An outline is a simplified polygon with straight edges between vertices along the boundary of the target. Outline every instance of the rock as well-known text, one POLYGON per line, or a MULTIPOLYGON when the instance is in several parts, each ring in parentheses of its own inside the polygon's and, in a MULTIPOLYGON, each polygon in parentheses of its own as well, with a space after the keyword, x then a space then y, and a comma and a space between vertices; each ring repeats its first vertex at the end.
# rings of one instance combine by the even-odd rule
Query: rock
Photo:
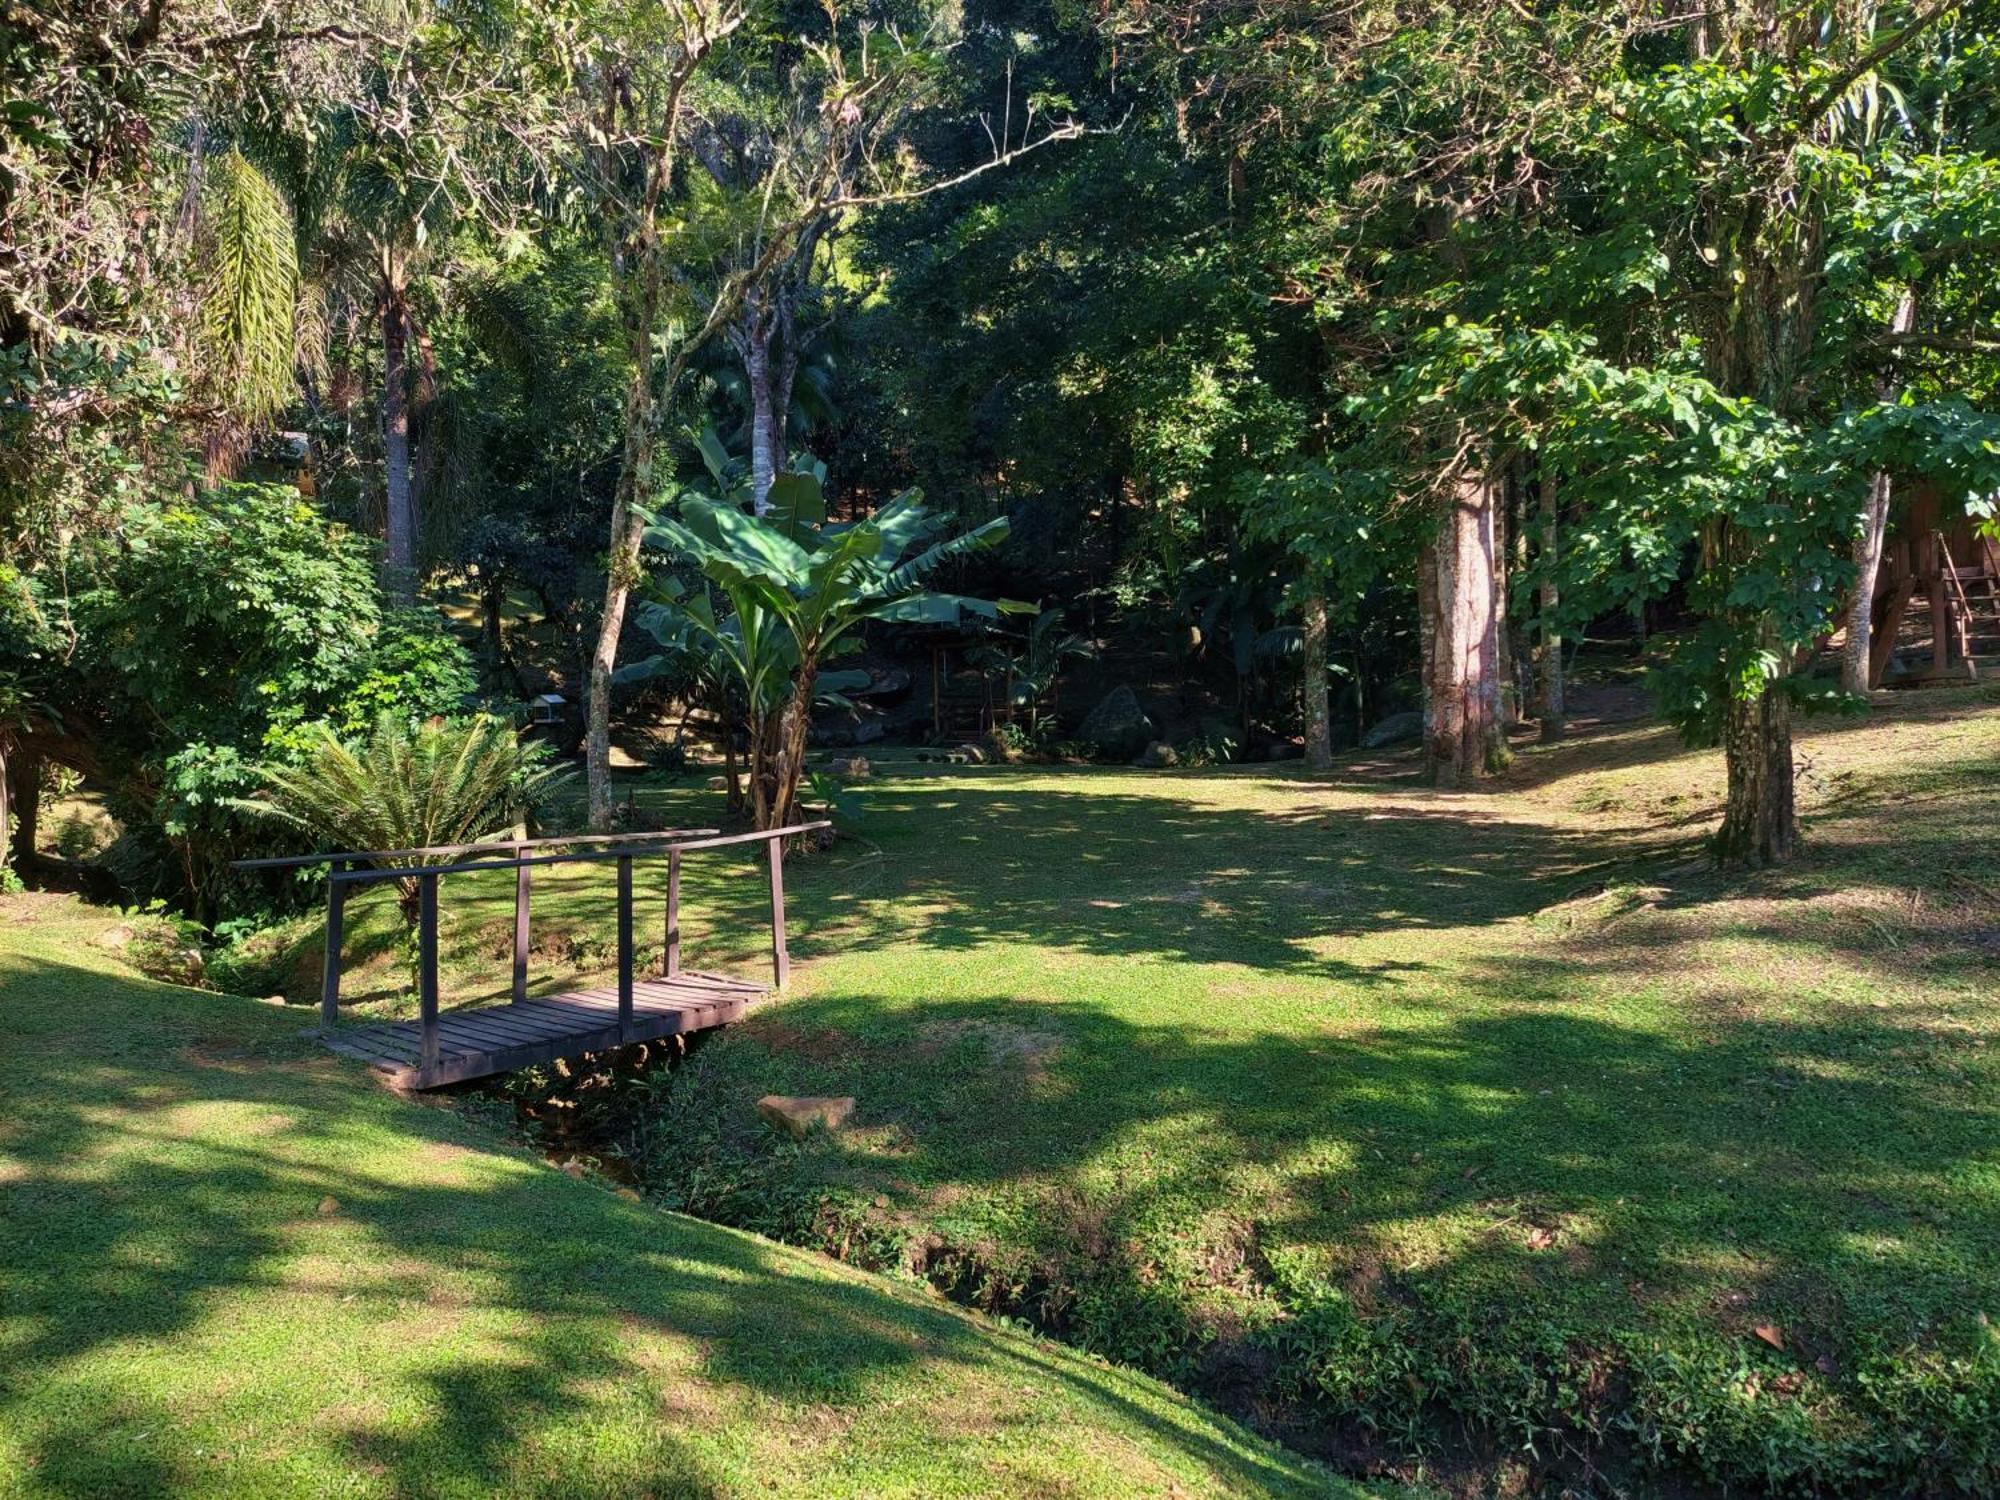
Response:
POLYGON ((629 1187, 620 1187, 615 1190, 615 1196, 632 1203, 643 1203, 643 1197, 638 1191, 629 1187))
POLYGON ((275 994, 260 998, 259 1003, 267 1005, 281 1007, 288 1003, 285 996, 281 994, 275 994))
POLYGON ((774 1128, 796 1139, 803 1139, 815 1129, 837 1130, 851 1115, 857 1101, 851 1096, 826 1097, 769 1095, 760 1099, 756 1106, 760 1115, 774 1128))
POLYGON ((1149 768, 1171 768, 1179 765, 1179 755, 1173 746, 1163 741, 1152 741, 1135 763, 1139 766, 1149 768))
POLYGON ((726 791, 728 787, 728 779, 726 775, 715 775, 708 778, 706 784, 708 790, 715 791, 726 791))
POLYGON ((1077 730, 1076 738, 1095 746, 1103 757, 1113 760, 1129 761, 1139 756, 1156 737, 1156 727, 1140 706, 1137 696, 1129 686, 1120 685, 1107 694, 1087 716, 1077 730))
POLYGON ((1292 740, 1279 740, 1272 743, 1267 750, 1267 759, 1273 762, 1285 761, 1302 758, 1304 753, 1303 744, 1292 740))
POLYGON ((1388 716, 1375 724, 1362 736, 1361 745, 1367 749, 1378 749, 1415 740, 1423 734, 1423 715, 1416 711, 1408 711, 1388 716))
POLYGON ((122 923, 106 930, 94 940, 97 946, 109 949, 123 949, 130 943, 134 935, 131 925, 122 923))
POLYGON ((855 756, 846 758, 836 758, 828 763, 828 774, 844 780, 854 781, 868 779, 871 775, 871 765, 865 757, 855 756))
POLYGON ((875 674, 867 685, 859 689, 851 691, 849 696, 873 698, 878 697, 893 697, 909 691, 914 678, 906 668, 892 668, 875 674))
POLYGON ((882 718, 872 718, 863 720, 855 726, 852 736, 852 743, 857 746, 879 742, 885 738, 887 733, 887 724, 882 718))
POLYGON ((331 1196, 324 1196, 317 1205, 317 1214, 321 1217, 329 1217, 338 1212, 339 1208, 338 1200, 331 1196))
POLYGON ((986 750, 980 745, 968 742, 958 746, 953 753, 955 759, 961 763, 974 764, 984 764, 988 758, 986 750))

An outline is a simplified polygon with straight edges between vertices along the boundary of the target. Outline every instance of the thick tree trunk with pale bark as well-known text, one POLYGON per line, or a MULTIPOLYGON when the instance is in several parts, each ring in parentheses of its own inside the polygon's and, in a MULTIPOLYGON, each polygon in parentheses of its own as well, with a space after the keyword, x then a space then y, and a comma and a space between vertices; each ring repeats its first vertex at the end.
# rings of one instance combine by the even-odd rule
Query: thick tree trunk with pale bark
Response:
POLYGON ((774 398, 772 356, 772 320, 761 296, 747 301, 743 314, 742 353, 751 406, 751 471, 753 512, 761 517, 769 511, 769 493, 781 458, 775 445, 774 398))
POLYGON ((1454 788, 1476 779, 1504 760, 1506 750, 1499 720, 1500 657, 1495 520, 1498 487, 1488 474, 1473 472, 1462 475, 1439 517, 1437 531, 1420 556, 1419 600, 1423 612, 1427 770, 1439 788, 1454 788))
POLYGON ((1305 599, 1302 610, 1303 628, 1302 690, 1305 727, 1305 761, 1310 770, 1327 770, 1332 763, 1330 708, 1327 680, 1327 648, 1328 622, 1325 598, 1316 594, 1305 599))

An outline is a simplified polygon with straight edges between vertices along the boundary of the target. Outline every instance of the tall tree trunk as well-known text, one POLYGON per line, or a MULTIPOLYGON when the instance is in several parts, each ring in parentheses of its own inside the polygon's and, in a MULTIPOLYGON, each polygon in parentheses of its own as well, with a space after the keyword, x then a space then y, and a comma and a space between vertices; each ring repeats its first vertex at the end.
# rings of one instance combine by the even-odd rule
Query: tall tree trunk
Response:
POLYGON ((1496 592, 1495 519, 1497 485, 1489 474, 1474 471, 1461 476, 1441 515, 1435 539, 1428 545, 1422 565, 1429 577, 1433 624, 1428 656, 1427 768, 1437 786, 1452 789, 1478 777, 1505 760, 1505 746, 1498 719, 1500 662, 1496 592))
POLYGON ((754 296, 746 302, 743 314, 745 325, 743 348, 746 380, 751 400, 751 471, 753 512, 761 517, 770 510, 769 493, 775 478, 779 458, 775 445, 773 374, 771 356, 773 323, 764 296, 754 296))
POLYGON ((1316 593, 1307 597, 1303 605, 1303 644, 1302 687, 1305 727, 1305 760, 1309 769, 1320 771, 1330 768, 1332 761, 1330 706, 1327 681, 1327 647, 1328 625, 1326 604, 1323 596, 1316 593))
MULTIPOLYGON (((1880 569, 1892 496, 1892 480, 1887 472, 1877 472, 1872 479, 1860 531, 1853 548, 1856 577, 1847 612, 1847 629, 1841 669, 1842 690, 1861 696, 1872 688, 1871 659, 1874 597, 1880 569)), ((1907 289, 1899 299, 1889 330, 1897 334, 1911 332, 1915 322, 1915 290, 1907 289)), ((1878 384, 1878 394, 1884 401, 1895 398, 1897 386, 1886 378, 1878 384)))
POLYGON ((1545 572, 1539 591, 1540 669, 1539 698, 1540 733, 1543 741, 1561 739, 1566 727, 1565 689, 1562 636, 1553 623, 1561 601, 1554 571, 1559 560, 1559 517, 1556 481, 1552 473, 1540 478, 1538 504, 1540 531, 1541 562, 1545 572))
POLYGON ((416 520, 412 496, 408 351, 409 325, 404 268, 396 253, 384 250, 380 260, 382 313, 383 383, 381 398, 385 469, 384 554, 385 581, 392 596, 407 604, 414 599, 416 520))
POLYGON ((640 577, 639 561, 644 522, 637 509, 651 495, 656 443, 656 401, 652 343, 662 295, 662 273, 657 246, 647 241, 631 249, 641 264, 626 325, 630 368, 624 416, 624 445, 612 511, 604 602, 590 662, 585 742, 588 819, 593 831, 608 831, 615 817, 609 769, 612 678, 630 596, 640 577))

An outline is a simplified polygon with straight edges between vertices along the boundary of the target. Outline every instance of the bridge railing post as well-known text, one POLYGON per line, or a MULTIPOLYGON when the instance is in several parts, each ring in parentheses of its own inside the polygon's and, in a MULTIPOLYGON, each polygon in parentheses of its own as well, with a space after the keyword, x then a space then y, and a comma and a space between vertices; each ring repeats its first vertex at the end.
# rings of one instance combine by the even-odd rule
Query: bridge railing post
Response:
POLYGON ((772 957, 775 988, 782 989, 788 983, 789 969, 783 876, 783 835, 775 831, 767 841, 772 928, 772 957))
MULTIPOLYGON (((530 899, 532 868, 523 862, 516 867, 516 880, 512 967, 512 999, 515 1004, 525 1003, 529 942, 530 899)), ((518 861, 523 853, 517 845, 513 854, 518 861)))
POLYGON ((679 972, 681 935, 679 909, 682 853, 677 849, 669 849, 662 972, 664 977, 672 977, 679 972))
POLYGON ((619 857, 617 863, 618 909, 617 913, 618 1015, 619 1038, 622 1044, 630 1039, 633 1020, 634 998, 633 896, 633 859, 628 853, 619 857))
POLYGON ((438 876, 432 872, 420 876, 419 929, 419 997, 421 1030, 420 1051, 420 1069, 426 1073, 435 1070, 439 1062, 438 915, 437 898, 438 876))
MULTIPOLYGON (((322 1035, 331 1035, 337 1024, 346 886, 343 881, 330 878, 328 882, 328 901, 325 931, 320 1013, 322 1035)), ((345 867, 345 862, 335 861, 330 866, 330 875, 338 875, 345 867)))

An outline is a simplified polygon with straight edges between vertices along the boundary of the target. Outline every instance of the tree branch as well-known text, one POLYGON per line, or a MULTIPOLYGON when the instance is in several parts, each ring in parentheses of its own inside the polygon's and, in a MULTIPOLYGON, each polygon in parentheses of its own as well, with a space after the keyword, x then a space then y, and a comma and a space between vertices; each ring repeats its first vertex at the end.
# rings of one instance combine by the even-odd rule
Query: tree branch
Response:
POLYGON ((1809 124, 1838 102, 1854 82, 1871 71, 1926 29, 1947 11, 1959 4, 1961 0, 1936 0, 1921 10, 1904 26, 1880 42, 1842 71, 1804 112, 1803 118, 1809 124))

